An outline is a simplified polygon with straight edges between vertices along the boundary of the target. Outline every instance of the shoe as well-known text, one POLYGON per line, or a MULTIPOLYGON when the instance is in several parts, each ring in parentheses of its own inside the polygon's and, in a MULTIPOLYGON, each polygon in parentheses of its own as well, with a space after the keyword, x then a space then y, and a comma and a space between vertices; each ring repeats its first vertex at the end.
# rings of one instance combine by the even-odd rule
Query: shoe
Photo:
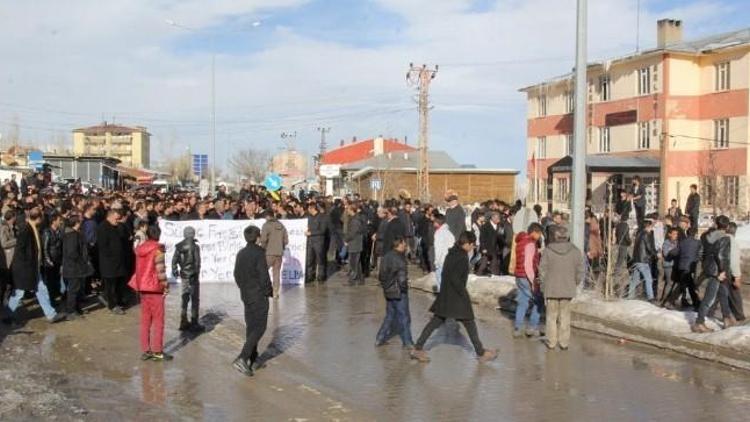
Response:
POLYGON ((190 327, 190 325, 186 317, 182 317, 180 321, 179 330, 180 331, 187 331, 190 327))
POLYGON ((724 318, 723 323, 724 321, 724 327, 722 328, 726 329, 737 325, 737 322, 735 318, 734 317, 730 317, 728 318, 724 318))
POLYGON ((410 352, 410 358, 418 361, 422 363, 426 363, 430 362, 430 358, 424 350, 416 350, 416 349, 410 352))
POLYGON ((253 371, 257 371, 263 369, 267 367, 267 365, 265 361, 258 361, 251 363, 251 365, 250 366, 253 371))
POLYGON ((539 337, 541 336, 541 332, 537 329, 527 329, 525 333, 527 337, 539 337))
POLYGON ((62 313, 57 313, 55 316, 50 319, 49 318, 49 323, 53 324, 61 322, 65 320, 66 320, 66 315, 62 313))
POLYGON ((560 345, 560 350, 565 351, 567 351, 569 348, 569 346, 564 346, 560 345))
POLYGON ((522 338, 523 336, 524 335, 522 330, 520 329, 515 329, 512 334, 513 338, 518 339, 518 338, 522 338))
POLYGON ((190 324, 189 329, 190 331, 196 333, 201 333, 205 331, 205 327, 196 321, 194 321, 190 324))
POLYGON ((155 361, 170 361, 174 359, 173 356, 163 352, 159 353, 152 353, 151 359, 155 361))
POLYGON ((376 341, 375 345, 376 349, 377 347, 381 347, 389 344, 390 343, 386 340, 382 340, 384 341, 376 341))
POLYGON ((238 358, 236 358, 232 365, 235 369, 241 373, 249 377, 250 377, 254 376, 253 371, 244 359, 238 358))
POLYGON ((546 348, 550 350, 554 350, 556 347, 556 345, 552 345, 549 341, 543 341, 543 343, 546 347, 546 348))
POLYGON ((484 351, 484 352, 479 358, 479 362, 486 363, 495 360, 498 356, 498 351, 494 349, 488 349, 484 351))
POLYGON ((121 307, 117 306, 110 310, 111 313, 115 315, 125 315, 125 312, 121 307))
POLYGON ((416 349, 415 348, 413 344, 408 344, 410 345, 404 345, 403 344, 402 349, 409 352, 411 352, 416 349))
POLYGON ((704 324, 702 323, 697 323, 691 326, 691 330, 696 333, 707 333, 714 332, 704 324))
POLYGON ((153 353, 149 351, 147 351, 142 354, 140 358, 143 361, 147 361, 152 359, 153 357, 153 353))
POLYGON ((67 313, 66 315, 66 319, 69 321, 73 321, 77 320, 84 319, 84 316, 79 314, 76 312, 72 313, 67 313))

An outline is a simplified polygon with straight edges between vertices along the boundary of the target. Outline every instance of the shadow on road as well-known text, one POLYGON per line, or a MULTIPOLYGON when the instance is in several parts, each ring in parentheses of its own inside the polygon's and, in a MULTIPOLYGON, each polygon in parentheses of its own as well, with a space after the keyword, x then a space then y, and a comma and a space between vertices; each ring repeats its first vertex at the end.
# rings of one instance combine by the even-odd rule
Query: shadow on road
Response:
POLYGON ((297 323, 292 323, 277 327, 273 332, 271 341, 264 352, 258 357, 257 361, 260 363, 265 363, 279 356, 297 343, 304 331, 304 325, 297 323))
POLYGON ((226 318, 226 313, 217 311, 209 311, 201 317, 200 316, 199 323, 204 327, 204 331, 186 331, 180 332, 179 336, 166 342, 164 346, 164 351, 171 354, 174 354, 181 349, 202 335, 210 332, 226 318))

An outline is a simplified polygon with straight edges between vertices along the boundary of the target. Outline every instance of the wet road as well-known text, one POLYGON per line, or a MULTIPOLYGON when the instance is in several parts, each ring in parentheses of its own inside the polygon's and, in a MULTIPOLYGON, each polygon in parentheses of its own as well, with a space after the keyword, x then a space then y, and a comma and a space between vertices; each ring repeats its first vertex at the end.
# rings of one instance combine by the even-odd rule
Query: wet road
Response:
MULTIPOLYGON (((491 364, 478 364, 463 329, 453 324, 441 328, 426 345, 433 362, 426 365, 411 361, 396 337, 385 347, 374 348, 374 337, 384 313, 382 295, 375 285, 350 287, 334 279, 326 285, 287 289, 280 300, 272 304, 268 332, 261 345, 269 366, 247 380, 229 366, 244 341, 241 309, 234 284, 202 286, 204 321, 212 330, 197 337, 182 337, 175 331, 177 295, 171 295, 166 347, 176 355, 175 361, 166 364, 142 363, 137 360, 137 309, 124 318, 96 312, 85 321, 67 323, 52 327, 37 322, 31 327, 42 332, 31 340, 33 353, 59 384, 56 391, 86 410, 82 419, 108 421, 153 418, 161 420, 416 420, 444 421, 487 420, 496 421, 535 420, 681 420, 746 420, 750 410, 750 373, 635 344, 618 344, 616 339, 575 331, 569 352, 548 352, 539 341, 511 339, 510 321, 497 311, 477 308, 480 336, 487 347, 500 347, 500 358, 491 364)), ((430 295, 411 292, 412 329, 415 339, 429 318, 430 295)))

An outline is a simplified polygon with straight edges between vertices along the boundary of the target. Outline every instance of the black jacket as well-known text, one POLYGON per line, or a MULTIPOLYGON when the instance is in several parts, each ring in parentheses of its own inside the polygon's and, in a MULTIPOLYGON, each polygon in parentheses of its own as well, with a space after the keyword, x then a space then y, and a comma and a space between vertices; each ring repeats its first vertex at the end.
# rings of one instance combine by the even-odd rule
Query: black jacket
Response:
POLYGON ((54 267, 62 265, 63 245, 63 233, 62 229, 54 230, 50 226, 44 229, 42 236, 44 267, 54 267))
POLYGON ((13 281, 15 289, 31 291, 35 291, 37 287, 40 268, 39 258, 41 254, 31 226, 27 223, 25 223, 19 227, 12 265, 13 281))
POLYGON ((499 256, 502 251, 504 244, 504 237, 501 239, 499 231, 500 227, 499 223, 497 228, 493 227, 492 222, 486 221, 480 229, 480 249, 483 254, 485 250, 488 256, 494 257, 499 256))
POLYGON ((642 229, 637 235, 637 236, 633 252, 633 259, 634 263, 641 263, 650 264, 656 255, 656 250, 653 232, 648 232, 642 229))
POLYGON ((397 217, 388 222, 387 222, 383 239, 383 249, 384 253, 386 253, 393 248, 393 241, 398 237, 406 238, 405 228, 401 220, 397 217))
POLYGON ((687 237, 679 241, 678 246, 678 271, 695 271, 698 262, 700 258, 701 250, 701 241, 692 237, 687 237))
POLYGON ((632 207, 630 200, 621 200, 617 202, 615 208, 615 212, 620 216, 622 220, 628 220, 632 207))
POLYGON ((88 247, 83 233, 70 229, 66 229, 62 243, 62 276, 67 279, 80 278, 84 278, 92 275, 94 271, 89 259, 88 252, 88 247))
POLYGON ((457 240, 461 233, 466 230, 465 213, 464 209, 460 204, 452 208, 448 208, 445 213, 445 221, 454 236, 457 240))
POLYGON ((713 230, 706 233, 701 237, 702 257, 702 268, 704 276, 714 278, 723 273, 728 273, 730 269, 730 259, 731 241, 730 236, 723 232, 718 230, 713 230))
POLYGON ((400 299, 402 293, 408 292, 408 277, 407 262, 404 254, 391 250, 385 254, 381 264, 378 277, 386 299, 400 299))
POLYGON ((319 213, 314 216, 308 214, 308 229, 310 233, 308 240, 312 242, 321 242, 321 243, 325 241, 325 237, 329 229, 329 220, 328 216, 322 213, 319 213))
POLYGON ((344 238, 347 243, 347 250, 351 253, 359 253, 363 251, 363 247, 364 237, 366 233, 366 223, 362 214, 358 213, 351 218, 347 227, 347 231, 344 238))
POLYGON ((625 221, 621 221, 616 225, 615 230, 615 242, 617 246, 623 246, 628 247, 632 244, 632 240, 630 234, 630 227, 625 221))
POLYGON ((194 239, 185 239, 175 245, 175 250, 172 261, 172 273, 174 277, 180 277, 185 282, 189 281, 191 278, 199 276, 200 272, 201 264, 200 248, 194 239))
POLYGON ((697 193, 692 193, 688 196, 686 204, 685 212, 688 216, 697 217, 700 211, 700 195, 697 193))
POLYGON ((127 239, 123 239, 124 231, 120 227, 120 223, 116 226, 111 225, 108 221, 103 221, 97 229, 97 246, 99 261, 99 267, 101 276, 105 278, 112 278, 125 277, 128 275, 127 266, 127 258, 126 254, 130 252, 124 249, 127 239))
POLYGON ((249 244, 237 253, 234 271, 234 275, 235 281, 240 290, 242 302, 247 305, 266 300, 273 295, 273 290, 266 260, 265 250, 259 246, 254 244, 249 244))
POLYGON ((430 309, 435 315, 444 318, 451 318, 459 320, 474 320, 473 310, 470 298, 466 288, 469 272, 469 261, 467 253, 460 246, 453 246, 449 251, 444 261, 442 274, 441 287, 436 299, 430 309))

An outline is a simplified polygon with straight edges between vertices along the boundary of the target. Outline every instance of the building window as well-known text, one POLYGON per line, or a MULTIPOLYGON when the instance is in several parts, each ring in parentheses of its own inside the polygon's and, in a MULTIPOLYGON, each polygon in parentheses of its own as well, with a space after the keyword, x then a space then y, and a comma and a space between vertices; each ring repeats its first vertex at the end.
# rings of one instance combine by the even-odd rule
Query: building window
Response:
POLYGON ((605 153, 610 152, 610 127, 601 127, 599 130, 599 152, 605 153))
POLYGON ((547 99, 546 95, 542 95, 538 97, 538 113, 539 117, 543 117, 547 115, 547 99))
POLYGON ((537 158, 539 159, 543 159, 547 158, 547 138, 545 137, 541 137, 537 138, 537 158))
POLYGON ((569 199, 569 180, 566 178, 557 178, 557 183, 556 198, 555 198, 557 202, 563 202, 567 203, 569 199))
POLYGON ((699 186, 701 201, 702 205, 708 206, 712 206, 714 202, 714 178, 707 176, 700 177, 699 186))
POLYGON ((610 79, 609 75, 603 75, 599 77, 599 81, 600 101, 609 101, 611 98, 611 86, 610 79))
POLYGON ((650 122, 639 122, 638 141, 638 149, 644 150, 645 149, 650 149, 650 122))
POLYGON ((573 113, 575 108, 575 92, 571 90, 566 93, 566 105, 565 109, 566 113, 573 113))
POLYGON ((566 148, 566 155, 568 156, 572 156, 574 151, 574 138, 573 134, 566 134, 565 136, 566 148))
POLYGON ((739 201, 739 176, 724 176, 723 179, 724 197, 726 205, 730 208, 734 208, 738 205, 739 201))
POLYGON ((716 91, 724 91, 730 89, 730 62, 723 62, 715 65, 715 71, 716 75, 715 88, 716 91))
POLYGON ((729 148, 729 119, 719 119, 714 121, 714 148, 729 148))
POLYGON ((651 94, 651 68, 648 66, 645 67, 638 70, 638 94, 642 95, 651 94))

